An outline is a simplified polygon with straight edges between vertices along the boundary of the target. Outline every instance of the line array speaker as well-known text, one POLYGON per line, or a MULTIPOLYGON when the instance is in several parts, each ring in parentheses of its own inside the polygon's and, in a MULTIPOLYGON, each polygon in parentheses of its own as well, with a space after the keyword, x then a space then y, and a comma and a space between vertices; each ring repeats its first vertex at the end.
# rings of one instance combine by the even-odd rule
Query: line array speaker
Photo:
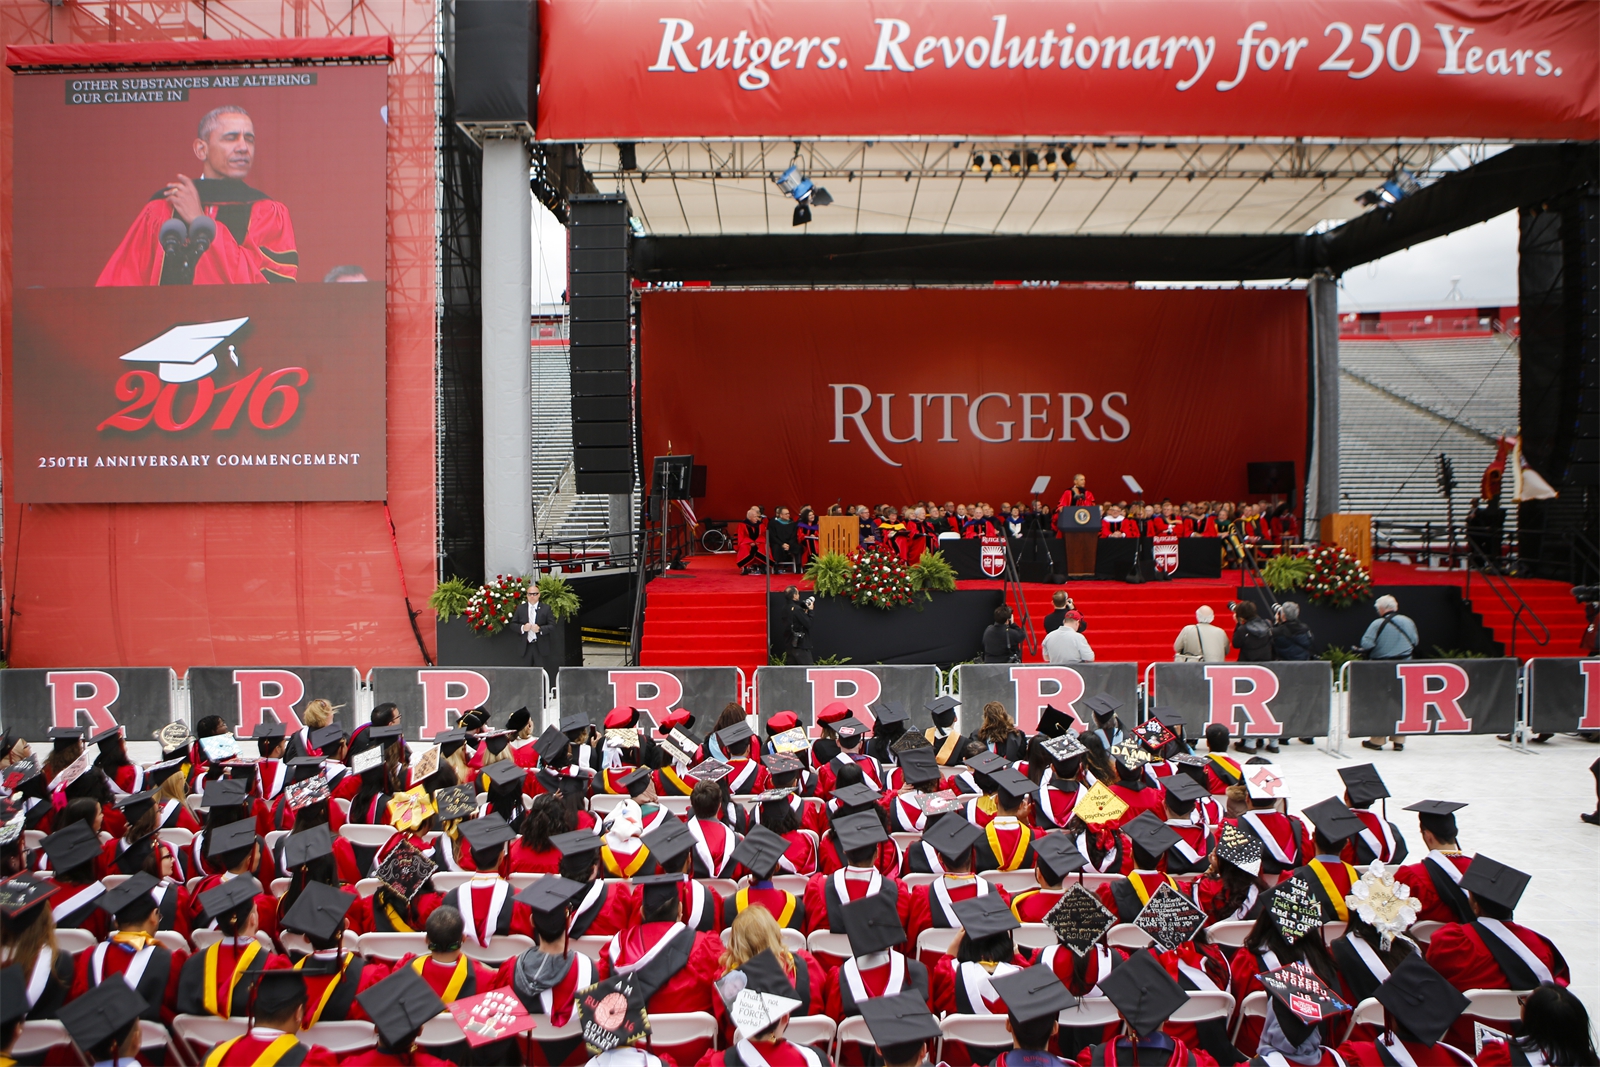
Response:
POLYGON ((570 201, 568 298, 570 317, 570 359, 574 456, 577 492, 585 494, 619 494, 631 492, 634 482, 635 461, 633 428, 630 291, 627 263, 629 231, 627 201, 619 194, 572 196, 570 201))

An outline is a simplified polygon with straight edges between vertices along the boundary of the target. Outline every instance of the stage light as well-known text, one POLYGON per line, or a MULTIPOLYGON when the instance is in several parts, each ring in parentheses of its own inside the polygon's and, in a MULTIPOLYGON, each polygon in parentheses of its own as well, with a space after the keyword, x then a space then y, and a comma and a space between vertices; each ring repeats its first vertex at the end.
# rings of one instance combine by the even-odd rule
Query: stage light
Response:
POLYGON ((1001 168, 1003 164, 1001 158, 998 154, 991 154, 989 158, 990 166, 991 170, 997 170, 1001 168))
POLYGON ((1022 162, 1020 153, 1014 149, 1007 157, 1010 172, 1014 174, 1022 172, 1022 162))
POLYGON ((1036 172, 1039 170, 1040 160, 1038 153, 1030 150, 1026 155, 1027 168, 1029 172, 1036 172))
POLYGON ((1048 171, 1053 172, 1057 169, 1057 155, 1053 148, 1046 152, 1044 158, 1045 166, 1048 171))
POLYGON ((812 193, 812 182, 801 173, 798 165, 792 163, 774 182, 786 193, 790 195, 797 201, 804 201, 812 193))
POLYGON ((985 166, 985 155, 981 152, 974 152, 971 159, 970 169, 975 173, 984 171, 985 166))
POLYGON ((1401 170, 1377 188, 1366 191, 1356 197, 1358 203, 1368 207, 1382 205, 1391 206, 1419 191, 1420 185, 1410 172, 1401 170))
POLYGON ((809 204, 802 202, 796 205, 793 215, 792 225, 798 227, 812 222, 812 213, 809 204))
POLYGON ((825 188, 818 186, 814 186, 810 202, 817 206, 829 206, 834 202, 832 197, 825 188))
POLYGON ((616 145, 619 156, 619 169, 623 171, 633 171, 638 169, 635 144, 631 142, 620 142, 616 145))

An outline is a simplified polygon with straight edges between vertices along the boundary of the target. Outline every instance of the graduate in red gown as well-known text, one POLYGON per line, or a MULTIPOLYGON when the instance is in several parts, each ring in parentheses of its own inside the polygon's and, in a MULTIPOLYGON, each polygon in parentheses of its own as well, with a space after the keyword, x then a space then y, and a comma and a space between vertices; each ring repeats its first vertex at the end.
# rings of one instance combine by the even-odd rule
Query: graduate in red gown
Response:
POLYGON ((905 951, 912 945, 891 903, 880 894, 845 905, 841 910, 852 955, 828 974, 826 984, 826 1013, 837 1020, 860 1014, 862 1005, 878 997, 913 991, 925 999, 930 995, 930 979, 927 967, 905 951))
POLYGON ((721 976, 720 958, 723 947, 718 934, 698 932, 683 924, 678 886, 683 875, 657 875, 634 879, 641 892, 639 922, 616 934, 600 955, 599 972, 602 978, 649 969, 668 975, 648 1000, 651 1014, 663 1012, 711 1011, 714 981, 721 976))
POLYGON ((911 889, 910 921, 906 929, 913 945, 924 930, 931 928, 953 929, 960 926, 953 907, 958 902, 994 893, 1009 905, 1009 899, 1004 890, 978 877, 974 870, 975 852, 983 847, 984 833, 962 818, 959 812, 952 811, 938 817, 924 834, 922 844, 939 854, 944 872, 935 876, 931 883, 911 889))
POLYGON ((1204 1050, 1192 1048, 1161 1030, 1169 1018, 1189 997, 1146 949, 1138 949, 1101 981, 1100 989, 1116 1008, 1126 1024, 1125 1032, 1113 1040, 1085 1047, 1078 1055, 1077 1062, 1081 1065, 1133 1064, 1202 1067, 1215 1067, 1216 1060, 1204 1050))
POLYGON ((739 844, 733 855, 738 865, 751 873, 750 884, 722 900, 720 909, 724 926, 731 925, 740 914, 753 907, 765 909, 775 920, 780 928, 802 930, 806 929, 806 912, 803 900, 794 894, 773 885, 772 878, 790 846, 788 841, 763 825, 755 825, 739 844))
POLYGON ((1032 818, 1032 808, 1028 797, 1039 790, 1037 784, 1010 766, 997 771, 991 776, 996 786, 996 811, 982 828, 983 838, 976 850, 976 871, 1012 871, 1029 868, 1033 861, 1034 831, 1029 824, 1032 818))
POLYGON ((302 1041, 298 1035, 308 1024, 309 1000, 305 976, 297 970, 273 970, 263 975, 257 984, 252 1003, 252 1026, 244 1036, 222 1042, 209 1051, 203 1062, 205 1067, 239 1064, 263 1067, 292 1063, 313 1067, 334 1067, 341 1061, 328 1049, 302 1041))
POLYGON ((107 890, 97 875, 102 855, 102 844, 88 822, 75 822, 43 839, 42 849, 50 858, 50 874, 59 890, 51 905, 57 929, 85 929, 101 940, 110 929, 108 915, 98 907, 98 900, 107 890))
POLYGON ((313 951, 297 960, 293 967, 305 977, 308 998, 305 1014, 305 1026, 350 1018, 358 991, 389 973, 389 964, 342 949, 343 934, 347 927, 347 916, 356 899, 355 893, 337 889, 320 882, 310 882, 303 887, 289 904, 281 919, 281 929, 303 934, 313 951))
POLYGON ((1146 812, 1122 828, 1130 847, 1135 868, 1120 880, 1102 884, 1096 890, 1101 902, 1124 923, 1132 922, 1162 884, 1167 884, 1183 896, 1193 898, 1195 878, 1175 878, 1161 871, 1162 856, 1182 840, 1173 829, 1146 812))
POLYGON ((768 949, 746 961, 737 969, 745 976, 745 982, 735 998, 725 1003, 729 1016, 738 1020, 737 1040, 730 1048, 720 1051, 708 1050, 698 1059, 698 1067, 829 1067, 827 1058, 808 1046, 796 1045, 785 1040, 784 1034, 789 1016, 808 1007, 796 1000, 794 985, 775 955, 768 949))
POLYGON ((1051 834, 1038 839, 1035 843, 1034 871, 1038 886, 1024 889, 1011 897, 1010 906, 1014 914, 1021 923, 1043 923, 1046 916, 1060 901, 1065 894, 1064 882, 1068 874, 1082 869, 1086 861, 1066 834, 1051 834))
POLYGON ((1345 1030, 1350 1006, 1312 970, 1302 963, 1294 963, 1261 977, 1270 997, 1257 1054, 1251 1064, 1278 1065, 1289 1062, 1307 1067, 1342 1067, 1342 1059, 1327 1045, 1345 1030))
MULTIPOLYGON (((70 1053, 62 1062, 90 1062, 111 1067, 136 1063, 141 1045, 141 1017, 148 1007, 142 996, 128 985, 120 974, 111 976, 84 995, 61 1009, 59 1017, 71 1041, 77 1046, 79 1059, 70 1053)), ((10 1016, 18 1009, 13 997, 21 1001, 26 994, 21 990, 13 991, 8 983, 5 1015, 10 1016)), ((11 1050, 20 1029, 7 1022, 6 1050, 11 1050)), ((8 1065, 17 1062, 9 1056, 4 1056, 8 1065)), ((26 978, 18 984, 26 988, 26 978)))
POLYGON ((626 882, 607 880, 599 869, 601 838, 591 831, 580 830, 554 836, 550 841, 563 854, 558 872, 561 877, 586 885, 586 889, 575 905, 569 928, 571 936, 609 936, 619 933, 635 922, 637 910, 635 895, 626 882))
POLYGON ((1428 851, 1421 862, 1400 867, 1395 873, 1396 880, 1408 886, 1420 905, 1418 921, 1471 923, 1477 916, 1459 883, 1474 858, 1459 848, 1456 819, 1453 812, 1467 805, 1453 801, 1423 800, 1404 809, 1417 812, 1422 841, 1428 851))
POLYGON ((1409 851, 1399 827, 1386 819, 1386 814, 1369 810, 1372 804, 1390 796, 1386 787, 1372 763, 1338 770, 1346 788, 1344 800, 1362 824, 1362 829, 1347 841, 1341 854, 1343 859, 1357 867, 1365 867, 1375 859, 1385 864, 1401 864, 1409 851))
MULTIPOLYGON (((427 953, 423 955, 407 955, 394 966, 395 973, 406 968, 414 972, 447 1004, 494 988, 496 975, 494 970, 466 956, 461 950, 465 935, 461 914, 455 908, 441 905, 430 914, 425 925, 427 953)), ((375 974, 363 985, 369 988, 385 978, 383 974, 375 974)), ((359 1018, 365 1014, 359 1002, 352 1016, 359 1018)))
POLYGON ((1006 1005, 1006 1029, 1012 1040, 1013 1048, 1002 1052, 993 1060, 994 1067, 1050 1067, 1065 1062, 1052 1054, 1060 1032, 1059 1015, 1077 1003, 1058 976, 1048 967, 1034 966, 994 979, 993 985, 1006 1005))
POLYGON ((1582 1002, 1568 989, 1547 984, 1532 992, 1523 1003, 1521 1021, 1510 1041, 1486 1041, 1476 1060, 1478 1067, 1509 1067, 1533 1064, 1600 1063, 1593 1041, 1589 1015, 1582 1002))
POLYGON ((250 875, 242 875, 218 884, 198 896, 200 914, 206 922, 215 924, 223 937, 203 951, 191 955, 181 968, 175 1007, 180 1014, 227 1016, 248 1016, 256 982, 266 970, 291 967, 290 960, 263 947, 255 936, 259 928, 259 884, 250 875))
POLYGON ((445 1067, 450 1061, 439 1058, 415 1044, 424 1023, 447 1008, 438 994, 412 971, 407 969, 396 972, 358 995, 358 1003, 363 1013, 373 1021, 377 1037, 375 1049, 340 1057, 340 1062, 348 1067, 445 1067))
POLYGON ((100 286, 197 284, 260 284, 297 281, 298 253, 288 207, 245 183, 255 161, 256 136, 252 118, 237 106, 224 106, 208 112, 200 121, 193 151, 202 171, 198 180, 181 173, 149 199, 104 267, 96 284, 100 286), (176 219, 186 228, 187 248, 175 256, 163 248, 162 225, 176 219), (195 221, 203 216, 211 221, 214 234, 206 248, 200 249, 195 221))
MULTIPOLYGON (((207 875, 191 891, 191 905, 197 909, 204 907, 200 899, 209 889, 239 878, 250 878, 255 885, 253 874, 261 863, 261 850, 254 820, 242 820, 214 827, 207 832, 207 858, 222 869, 221 873, 207 875)), ((257 899, 259 928, 275 941, 277 934, 277 905, 274 897, 260 892, 257 899)), ((192 913, 189 918, 192 929, 206 928, 209 924, 199 913, 192 913)))
POLYGON ((476 871, 470 881, 444 894, 441 905, 456 908, 461 915, 466 937, 485 947, 496 937, 514 934, 531 936, 533 929, 528 906, 516 902, 510 884, 497 873, 503 857, 505 845, 515 838, 515 833, 505 820, 492 813, 462 823, 462 833, 470 848, 476 871))
POLYGON ((147 1003, 143 1018, 158 1024, 170 1023, 175 1014, 179 976, 188 954, 182 951, 174 953, 154 940, 162 914, 152 891, 160 884, 157 878, 141 871, 99 897, 99 906, 115 918, 117 930, 93 949, 78 954, 69 1000, 77 999, 113 975, 123 975, 147 1003))
POLYGON ((1443 1040, 1469 1002, 1418 955, 1410 955, 1403 960, 1373 995, 1384 1005, 1387 1030, 1372 1041, 1351 1040, 1339 1045, 1338 1055, 1351 1067, 1385 1067, 1395 1064, 1414 1064, 1418 1067, 1464 1067, 1474 1062, 1467 1053, 1443 1040))
POLYGON ((895 874, 885 875, 874 863, 880 859, 883 846, 893 847, 883 826, 881 810, 874 805, 871 809, 836 817, 824 851, 828 851, 835 837, 842 843, 844 865, 827 873, 817 873, 807 884, 804 899, 807 934, 820 929, 844 934, 840 905, 873 893, 887 893, 894 902, 903 926, 909 926, 911 893, 895 874))
MULTIPOLYGON (((587 888, 582 884, 556 876, 537 880, 518 895, 518 902, 528 906, 533 918, 535 946, 504 962, 496 975, 495 988, 510 989, 530 1014, 544 1016, 554 1026, 563 1026, 572 1018, 577 1006, 576 994, 599 980, 595 962, 572 946, 566 930, 573 906, 587 888)), ((581 1039, 557 1041, 518 1040, 517 1062, 528 1064, 582 1063, 584 1058, 581 1039)))
POLYGON ((1336 798, 1330 798, 1304 808, 1304 814, 1313 824, 1312 842, 1314 854, 1306 864, 1293 870, 1289 877, 1298 878, 1308 884, 1321 904, 1323 922, 1348 922, 1350 914, 1345 899, 1360 876, 1354 867, 1340 858, 1340 852, 1345 842, 1359 833, 1363 825, 1343 802, 1336 798))

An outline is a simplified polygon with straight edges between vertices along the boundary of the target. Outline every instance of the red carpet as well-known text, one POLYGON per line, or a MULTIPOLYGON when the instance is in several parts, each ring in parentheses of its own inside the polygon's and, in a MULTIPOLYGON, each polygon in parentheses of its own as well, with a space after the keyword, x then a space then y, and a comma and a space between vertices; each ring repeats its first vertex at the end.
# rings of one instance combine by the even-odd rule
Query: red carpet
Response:
MULTIPOLYGON (((731 554, 694 556, 687 569, 649 583, 640 661, 647 666, 738 666, 750 680, 756 667, 767 662, 764 602, 769 578, 738 575, 731 554)), ((1217 625, 1231 631, 1234 622, 1226 604, 1236 596, 1238 572, 1225 572, 1221 579, 1189 579, 1133 585, 1111 581, 1072 581, 1067 589, 1090 623, 1087 634, 1101 662, 1138 662, 1142 671, 1150 662, 1171 660, 1173 639, 1181 627, 1193 621, 1196 607, 1210 604, 1217 625)), ((1517 579, 1511 583, 1550 631, 1550 641, 1541 647, 1519 628, 1514 649, 1517 657, 1579 655, 1578 642, 1587 621, 1566 584, 1547 580, 1517 579)), ((1470 590, 1474 607, 1508 651, 1512 649, 1512 614, 1480 576, 1474 576, 1470 590)), ((1463 572, 1431 571, 1379 560, 1372 568, 1377 585, 1466 584, 1463 572)), ((1040 584, 1023 586, 1035 637, 1042 639, 1043 617, 1051 611, 1051 597, 1058 587, 1040 584)), ((770 589, 780 591, 789 584, 810 588, 801 577, 780 574, 770 577, 770 589)), ((961 589, 1004 588, 999 582, 962 582, 961 589)), ((1026 662, 1041 661, 1036 653, 1023 656, 1026 662)), ((1020 617, 1019 604, 1010 604, 1020 617)))

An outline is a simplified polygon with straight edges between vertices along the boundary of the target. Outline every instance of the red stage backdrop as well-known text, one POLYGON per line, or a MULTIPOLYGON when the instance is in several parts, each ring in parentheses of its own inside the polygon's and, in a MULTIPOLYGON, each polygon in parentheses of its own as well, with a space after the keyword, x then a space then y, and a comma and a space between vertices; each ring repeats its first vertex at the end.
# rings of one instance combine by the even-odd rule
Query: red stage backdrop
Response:
POLYGON ((1293 460, 1301 486, 1307 445, 1307 312, 1303 291, 1006 289, 770 292, 667 291, 645 293, 641 306, 641 395, 645 456, 689 452, 708 469, 702 516, 740 516, 751 504, 801 506, 901 504, 920 499, 965 502, 1023 500, 1037 475, 1051 475, 1051 504, 1080 471, 1101 500, 1129 498, 1121 475, 1133 475, 1150 499, 1238 499, 1246 495, 1246 463, 1293 460))
POLYGON ((1588 0, 1508 3, 1500 0, 1102 0, 819 0, 781 4, 735 0, 540 0, 541 66, 538 134, 549 140, 743 138, 1046 138, 1079 136, 1593 138, 1600 132, 1600 5, 1588 0))

